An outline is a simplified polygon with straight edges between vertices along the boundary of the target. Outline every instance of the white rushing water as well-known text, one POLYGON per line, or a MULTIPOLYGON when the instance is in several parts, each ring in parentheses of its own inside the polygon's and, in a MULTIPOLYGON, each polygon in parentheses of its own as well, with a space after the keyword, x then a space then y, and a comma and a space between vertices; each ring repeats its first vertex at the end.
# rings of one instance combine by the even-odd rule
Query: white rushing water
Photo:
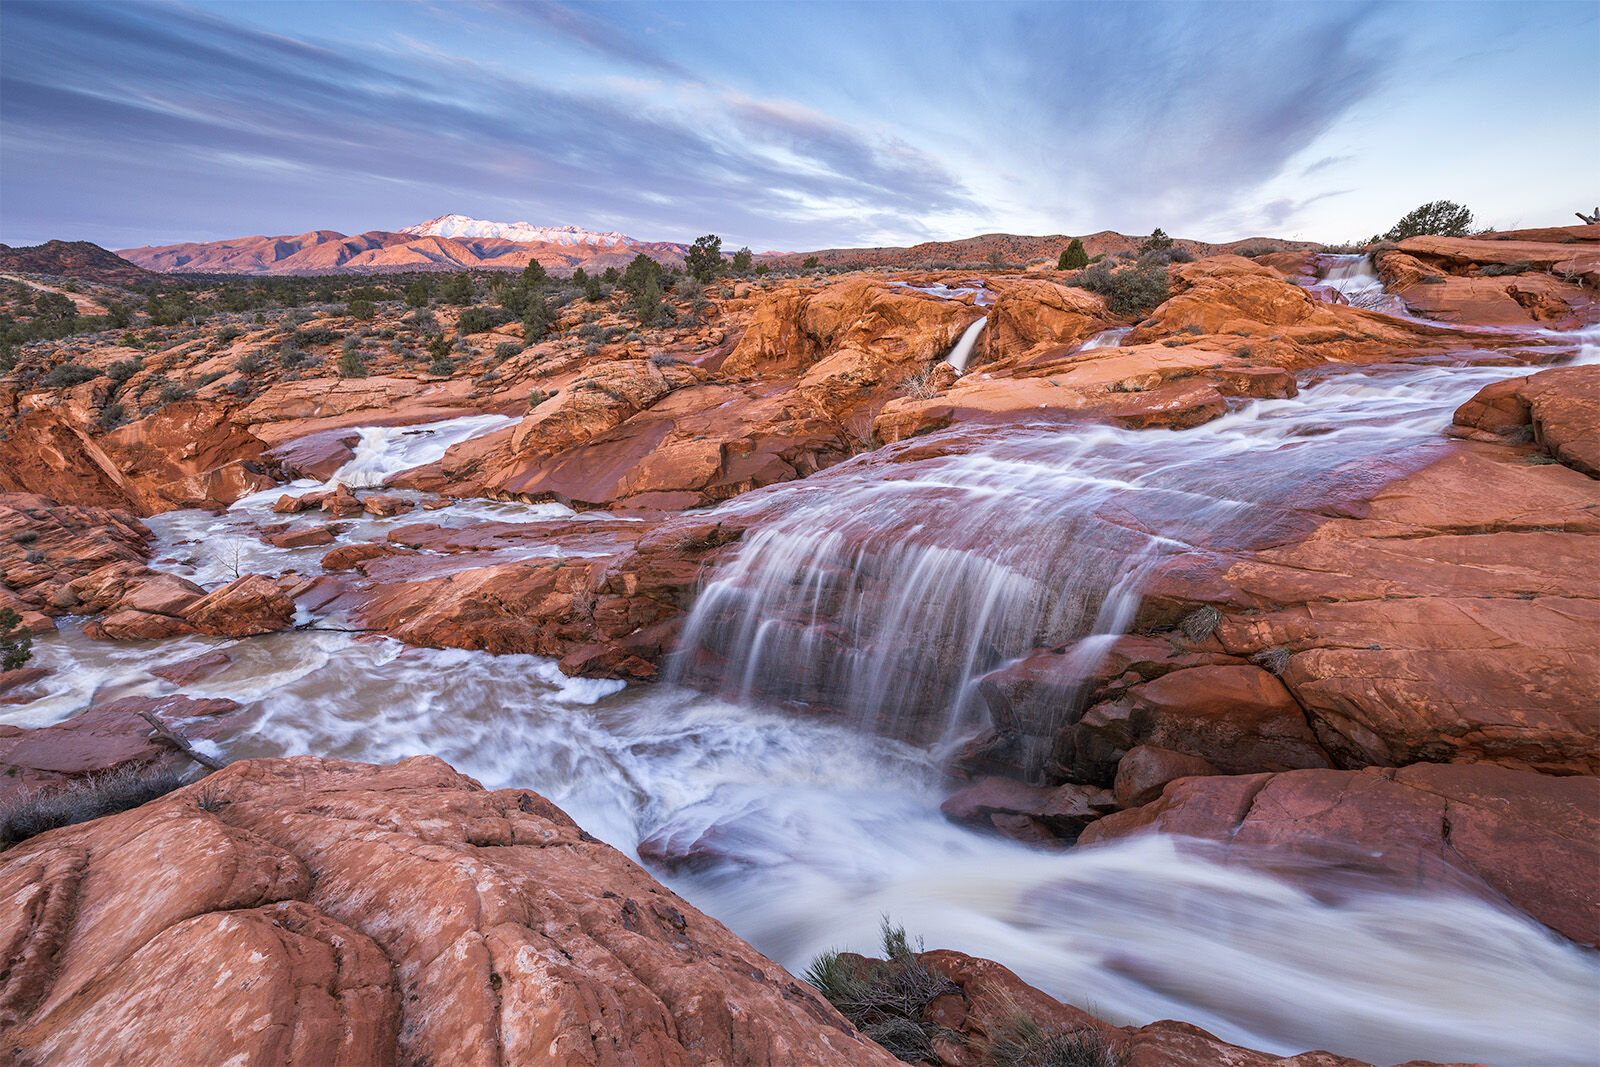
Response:
POLYGON ((978 337, 988 321, 988 317, 984 316, 967 327, 945 360, 959 372, 964 372, 978 337))
MULTIPOLYGON (((1240 1043, 1285 1055, 1319 1047, 1385 1064, 1412 1058, 1482 1061, 1502 1067, 1592 1065, 1600 1048, 1600 959, 1475 895, 1298 888, 1156 837, 1082 852, 1047 853, 950 825, 937 810, 951 787, 940 771, 941 746, 977 724, 967 684, 975 672, 1037 643, 1123 627, 1136 601, 1140 567, 1197 543, 1247 543, 1295 517, 1281 502, 1332 497, 1366 486, 1375 463, 1438 438, 1456 405, 1510 368, 1414 366, 1332 371, 1291 400, 1249 402, 1213 424, 1183 433, 1045 424, 916 441, 726 503, 717 513, 766 516, 700 596, 688 636, 729 656, 720 694, 564 677, 549 659, 415 648, 338 633, 290 631, 237 642, 195 636, 157 644, 89 642, 72 622, 37 643, 37 663, 54 669, 42 701, 0 711, 0 721, 39 726, 116 696, 174 692, 148 668, 223 648, 233 664, 182 692, 241 701, 238 733, 222 742, 228 758, 308 753, 379 762, 431 752, 491 787, 530 787, 552 798, 592 833, 634 855, 648 841, 700 862, 667 882, 794 971, 830 946, 872 951, 885 913, 927 942, 998 960, 1053 995, 1125 1023, 1178 1017, 1240 1043), (862 729, 931 704, 941 708, 921 744, 862 729), (811 696, 844 705, 858 721, 775 707, 811 696), (914 680, 914 698, 890 688, 887 679, 914 680)), ((175 513, 152 520, 167 567, 219 582, 211 557, 233 539, 253 542, 248 569, 309 571, 325 548, 278 555, 247 531, 270 516, 277 491, 241 501, 229 514, 175 513)), ((566 510, 480 502, 385 520, 353 520, 368 537, 395 523, 557 518, 566 510)), ((388 431, 357 457, 366 478, 429 454, 441 439, 388 431)))
POLYGON ((1370 257, 1363 255, 1339 255, 1330 254, 1316 257, 1326 269, 1319 283, 1340 293, 1351 306, 1403 317, 1408 315, 1406 306, 1400 298, 1386 291, 1370 257))

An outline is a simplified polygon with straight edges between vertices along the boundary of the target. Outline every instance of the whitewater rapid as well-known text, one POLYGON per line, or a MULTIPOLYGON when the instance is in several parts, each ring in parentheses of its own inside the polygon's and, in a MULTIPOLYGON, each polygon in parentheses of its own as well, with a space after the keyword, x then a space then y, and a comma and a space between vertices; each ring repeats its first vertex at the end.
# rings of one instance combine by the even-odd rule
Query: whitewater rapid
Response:
MULTIPOLYGON (((840 719, 782 709, 744 671, 717 695, 679 686, 565 678, 549 659, 403 647, 398 642, 307 630, 234 641, 191 636, 158 644, 92 642, 73 621, 37 643, 37 664, 55 669, 41 701, 0 712, 0 721, 37 727, 117 696, 174 692, 148 668, 222 648, 234 663, 183 692, 239 700, 241 733, 223 743, 229 759, 309 753, 375 762, 433 753, 490 787, 530 787, 550 797, 593 834, 636 856, 646 840, 693 844, 704 865, 663 879, 757 947, 796 972, 827 947, 873 951, 882 914, 927 941, 1000 961, 1051 994, 1125 1024, 1178 1017, 1238 1043, 1285 1055, 1319 1047, 1385 1064, 1415 1058, 1533 1067, 1592 1064, 1600 1047, 1600 959, 1522 916, 1468 893, 1412 895, 1351 888, 1302 889, 1154 837, 1081 852, 1047 853, 952 826, 938 811, 953 785, 940 771, 941 744, 898 741, 840 719)), ((826 514, 877 516, 901 555, 876 550, 856 564, 927 579, 879 615, 863 600, 851 622, 909 647, 947 639, 964 651, 946 673, 950 710, 943 741, 975 725, 965 688, 978 661, 964 652, 996 638, 1022 646, 1053 626, 1107 633, 1126 623, 1139 562, 1205 537, 1245 537, 1272 494, 1333 491, 1385 453, 1429 448, 1458 404, 1483 384, 1516 373, 1504 367, 1407 366, 1323 372, 1294 400, 1249 402, 1213 424, 1181 433, 1035 424, 977 441, 978 447, 877 472, 866 460, 723 505, 729 511, 770 507, 769 494, 791 494, 780 522, 747 535, 743 551, 700 597, 727 594, 724 615, 757 621, 762 611, 805 615, 780 584, 815 599, 822 587, 799 543, 826 514), (942 516, 1020 514, 1021 525, 987 557, 942 516), (986 581, 960 621, 937 617, 931 592, 950 573, 986 581), (1034 537, 1061 521, 1063 501, 1091 500, 1075 535, 1104 540, 1089 547, 1034 537), (914 522, 911 491, 944 493, 949 508, 914 522), (1072 574, 1039 595, 1038 574, 1072 574), (1146 520, 1175 513, 1183 521, 1153 529, 1146 520), (766 564, 790 571, 766 584, 766 564)), ((195 511, 156 516, 158 565, 213 585, 228 578, 225 557, 236 544, 247 569, 311 571, 322 550, 272 550, 249 532, 263 521, 317 522, 270 515, 275 489, 216 516, 195 511)), ((364 433, 355 459, 325 484, 394 470, 476 425, 364 433)), ((566 508, 478 502, 388 519, 358 519, 346 540, 409 522, 571 519, 566 508)), ((758 621, 747 656, 780 690, 809 668, 757 648, 758 621)))

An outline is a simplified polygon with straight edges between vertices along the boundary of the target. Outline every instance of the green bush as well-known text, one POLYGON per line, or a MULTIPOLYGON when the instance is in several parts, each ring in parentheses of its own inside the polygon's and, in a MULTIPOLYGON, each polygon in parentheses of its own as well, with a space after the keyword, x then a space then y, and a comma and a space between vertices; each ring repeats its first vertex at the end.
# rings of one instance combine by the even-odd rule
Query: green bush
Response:
POLYGON ((512 321, 513 316, 507 311, 501 308, 475 306, 466 308, 461 312, 458 322, 458 332, 462 335, 481 333, 491 330, 500 325, 512 321))
POLYGON ((43 383, 47 388, 70 388, 98 378, 103 373, 96 369, 75 363, 64 363, 54 368, 44 376, 43 383))
POLYGON ((363 378, 367 376, 368 370, 366 361, 359 349, 346 349, 341 354, 337 364, 337 370, 340 378, 363 378))
POLYGON ((1465 206, 1446 200, 1441 200, 1423 204, 1404 215, 1396 224, 1383 234, 1375 236, 1370 243, 1385 241, 1398 242, 1410 237, 1425 235, 1457 237, 1466 237, 1470 231, 1473 223, 1473 213, 1465 206))
POLYGON ((931 970, 917 958, 903 927, 893 926, 885 916, 880 929, 886 961, 845 959, 839 952, 825 952, 814 960, 804 977, 864 1035, 906 1062, 937 1062, 932 1043, 945 1032, 942 1028, 924 1021, 925 1012, 936 998, 959 990, 951 981, 931 970))
POLYGON ((1061 271, 1082 269, 1088 265, 1089 259, 1081 239, 1074 237, 1058 258, 1057 269, 1061 271))
MULTIPOLYGON (((32 658, 32 632, 22 625, 21 616, 10 608, 0 608, 0 670, 9 671, 19 669, 32 658)), ((13 540, 18 541, 15 534, 13 540)))
POLYGON ((1109 263, 1103 261, 1091 265, 1069 281, 1070 285, 1084 288, 1104 296, 1109 310, 1119 316, 1131 315, 1154 307, 1164 302, 1170 294, 1165 270, 1160 268, 1129 269, 1113 272, 1109 263))

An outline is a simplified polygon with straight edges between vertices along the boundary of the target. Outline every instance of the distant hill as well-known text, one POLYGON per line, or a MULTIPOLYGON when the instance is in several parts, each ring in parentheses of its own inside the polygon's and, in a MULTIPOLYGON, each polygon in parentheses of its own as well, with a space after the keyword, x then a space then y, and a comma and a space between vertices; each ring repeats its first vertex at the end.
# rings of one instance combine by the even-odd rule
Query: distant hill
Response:
POLYGON ((71 277, 116 286, 131 286, 156 280, 151 272, 91 242, 52 240, 36 246, 14 247, 0 244, 0 272, 71 277))
MULTIPOLYGON (((821 266, 843 266, 925 268, 941 265, 983 264, 997 250, 1006 263, 1023 265, 1044 260, 1055 261, 1073 239, 1072 235, 1031 236, 993 233, 954 241, 927 242, 907 247, 832 248, 762 257, 774 266, 797 266, 813 255, 821 266)), ((1179 238, 1173 244, 1197 255, 1213 255, 1248 248, 1270 248, 1277 251, 1306 251, 1320 249, 1320 243, 1291 241, 1275 238, 1252 238, 1226 243, 1215 243, 1179 238)), ((1147 236, 1130 236, 1108 230, 1080 236, 1088 256, 1135 254, 1147 236)))
MULTIPOLYGON (((566 274, 579 267, 591 272, 623 267, 641 252, 668 267, 680 265, 691 245, 674 242, 646 242, 615 232, 597 232, 571 226, 538 226, 525 222, 502 223, 449 213, 397 231, 371 231, 351 236, 332 230, 316 230, 296 235, 263 236, 125 249, 119 254, 141 267, 161 273, 272 275, 316 275, 481 269, 521 271, 534 257, 551 273, 566 274)), ((829 248, 806 252, 765 252, 755 259, 774 266, 798 267, 813 255, 823 267, 925 268, 986 263, 996 251, 1005 263, 1022 265, 1057 258, 1072 239, 1070 235, 1039 236, 988 234, 961 240, 923 243, 908 247, 829 248)), ((1250 248, 1289 251, 1315 250, 1319 244, 1270 238, 1254 238, 1221 244, 1176 238, 1175 245, 1200 255, 1250 248)), ((1090 256, 1135 253, 1145 238, 1106 231, 1081 237, 1090 256)))
POLYGON ((226 240, 124 249, 121 254, 139 266, 162 273, 273 275, 308 275, 480 269, 521 270, 535 257, 547 271, 565 274, 580 266, 593 273, 613 266, 622 269, 641 252, 668 266, 680 265, 690 246, 682 243, 641 241, 619 233, 598 233, 574 227, 535 227, 528 223, 499 223, 451 214, 396 231, 373 231, 351 236, 327 229, 286 236, 253 236, 226 240))

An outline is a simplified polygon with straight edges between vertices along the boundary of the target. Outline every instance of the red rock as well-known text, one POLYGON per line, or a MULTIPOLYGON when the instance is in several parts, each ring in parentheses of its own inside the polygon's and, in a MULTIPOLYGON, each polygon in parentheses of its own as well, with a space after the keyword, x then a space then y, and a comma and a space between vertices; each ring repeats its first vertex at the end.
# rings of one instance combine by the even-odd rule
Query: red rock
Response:
POLYGON ((196 632, 196 628, 184 619, 168 615, 132 610, 118 610, 86 622, 83 629, 84 635, 97 640, 157 640, 196 632))
POLYGON ((222 507, 233 503, 237 498, 275 485, 271 465, 263 459, 264 442, 233 422, 231 407, 202 399, 167 403, 156 413, 112 430, 101 439, 102 446, 134 488, 143 506, 151 513, 178 507, 222 507))
POLYGON ((1129 750, 1118 763, 1113 790, 1117 805, 1122 808, 1137 807, 1157 799, 1168 783, 1181 778, 1216 775, 1218 769, 1204 759, 1152 745, 1140 745, 1129 750))
POLYGON ((278 548, 290 549, 322 546, 333 543, 336 538, 334 531, 326 526, 318 526, 265 535, 263 541, 278 548))
POLYGON ((1111 783, 1118 764, 1127 752, 1138 745, 1156 745, 1206 760, 1223 772, 1236 773, 1331 765, 1300 707, 1280 680, 1257 666, 1198 666, 1169 673, 1129 689, 1121 697, 1095 705, 1059 736, 1054 760, 1075 780, 1111 783))
POLYGON ((992 777, 983 779, 956 792, 942 803, 941 812, 954 821, 971 824, 991 824, 1007 836, 1033 840, 1044 838, 1075 839, 1085 826, 1115 807, 1109 791, 1081 785, 1065 785, 1053 788, 1032 786, 1017 781, 992 777))
MULTIPOLYGON (((63 615, 69 608, 56 602, 66 585, 117 562, 138 568, 148 556, 153 533, 127 510, 58 505, 53 499, 29 493, 0 493, 0 567, 4 576, 0 594, 15 598, 21 611, 29 609, 63 615)), ((6 482, 4 463, 0 461, 0 486, 6 482)))
POLYGON ((358 543, 339 546, 322 557, 321 565, 325 571, 340 572, 356 569, 358 565, 366 561, 405 553, 409 550, 399 545, 384 543, 358 543))
POLYGON ((236 638, 286 629, 290 626, 295 610, 294 602, 272 580, 260 575, 246 575, 212 592, 192 605, 185 613, 185 619, 200 633, 236 638))
MULTIPOLYGON (((1322 1052, 1281 1057, 1229 1044, 1195 1026, 1167 1019, 1139 1027, 1115 1027, 1072 1005, 1062 1003, 1022 981, 1017 975, 995 962, 944 949, 917 953, 917 961, 952 983, 952 991, 935 999, 925 1010, 920 1023, 945 1030, 939 1062, 954 1067, 987 1067, 1018 1061, 996 1055, 997 1047, 1015 1047, 1020 1019, 1031 1021, 1031 1030, 1043 1036, 1069 1033, 1094 1038, 1105 1054, 1094 1063, 1114 1063, 1128 1067, 1372 1067, 1363 1062, 1322 1052)), ((1021 1062, 1034 1063, 1059 1062, 1042 1053, 1021 1062)), ((1402 1067, 1448 1067, 1415 1061, 1402 1067)), ((1072 1063, 1090 1063, 1090 1059, 1072 1059, 1072 1063)))
POLYGON ((362 501, 365 512, 370 515, 378 517, 389 517, 410 511, 414 506, 411 502, 396 496, 381 494, 368 494, 362 501))
POLYGON ((180 686, 205 679, 223 670, 233 662, 232 657, 226 652, 219 650, 198 655, 181 661, 150 668, 150 673, 180 686))
POLYGON ((1584 776, 1550 776, 1485 764, 1418 764, 1404 768, 1357 771, 1309 770, 1242 776, 1189 778, 1172 784, 1156 802, 1108 816, 1085 829, 1079 844, 1099 843, 1150 830, 1231 843, 1230 861, 1272 868, 1275 860, 1285 861, 1285 872, 1305 871, 1304 858, 1319 860, 1335 871, 1380 878, 1406 890, 1456 890, 1463 874, 1489 887, 1516 907, 1568 937, 1589 945, 1600 944, 1600 779, 1584 776))
POLYGON ((1483 388, 1454 414, 1454 426, 1510 438, 1526 432, 1547 455, 1592 478, 1600 478, 1600 376, 1600 366, 1581 366, 1549 369, 1527 377, 1494 383, 1483 388))
POLYGON ((138 809, 34 837, 0 856, 0 895, 23 904, 0 915, 0 932, 15 949, 5 1009, 8 1045, 31 1061, 339 1064, 452 1063, 824 1065, 890 1067, 899 1061, 861 1037, 817 994, 577 826, 544 798, 524 790, 487 791, 429 756, 381 767, 301 757, 241 762, 138 809), (137 1028, 115 1023, 128 1012, 137 1012, 137 1028))
POLYGON ((296 514, 314 507, 319 507, 322 499, 322 494, 308 493, 299 496, 285 495, 280 497, 273 505, 272 511, 279 514, 296 514))
POLYGON ((0 760, 14 769, 0 779, 0 801, 7 801, 25 793, 89 775, 128 767, 188 770, 194 764, 168 743, 151 737, 151 726, 138 713, 150 712, 167 721, 200 720, 182 723, 182 733, 192 738, 215 738, 229 726, 217 718, 240 708, 236 702, 224 699, 198 700, 178 695, 154 698, 132 697, 98 705, 54 725, 0 736, 0 760))
POLYGON ((39 667, 23 667, 0 672, 0 703, 27 703, 37 696, 27 687, 53 673, 49 668, 39 667))
POLYGON ((336 517, 343 517, 361 514, 364 510, 361 502, 347 486, 339 485, 333 491, 321 497, 319 505, 323 513, 336 517))

